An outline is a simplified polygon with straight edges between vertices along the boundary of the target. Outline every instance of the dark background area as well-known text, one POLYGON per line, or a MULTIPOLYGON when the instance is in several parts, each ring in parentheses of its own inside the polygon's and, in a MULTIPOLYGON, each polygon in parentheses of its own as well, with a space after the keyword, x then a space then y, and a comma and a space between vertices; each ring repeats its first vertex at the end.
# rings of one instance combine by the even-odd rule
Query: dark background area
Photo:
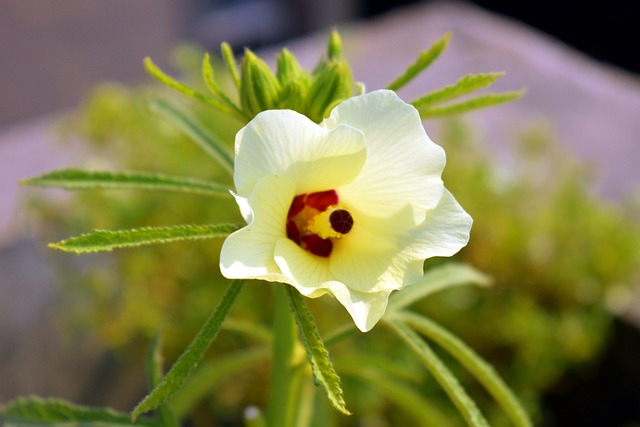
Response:
MULTIPOLYGON (((544 0, 529 1, 489 0, 475 0, 470 2, 487 10, 510 17, 536 28, 550 35, 598 60, 612 64, 636 73, 640 73, 640 57, 637 53, 637 44, 640 40, 640 34, 638 22, 638 3, 630 1, 580 2, 544 0)), ((388 0, 361 0, 361 16, 374 16, 401 5, 405 5, 420 2, 415 0, 392 1, 388 0)))
MULTIPOLYGON (((140 58, 147 55, 156 58, 162 68, 169 65, 169 51, 180 42, 192 40, 216 52, 222 41, 227 41, 239 51, 248 46, 255 49, 342 24, 364 19, 374 19, 389 11, 413 4, 447 0, 151 0, 101 2, 97 0, 66 0, 50 4, 25 2, 21 0, 4 0, 0 5, 0 98, 8 101, 0 104, 0 125, 32 118, 63 108, 70 108, 80 102, 84 93, 97 83, 110 80, 132 83, 146 81, 147 77, 140 65, 140 58)), ((635 45, 640 39, 633 2, 617 0, 594 3, 541 0, 534 2, 518 2, 502 0, 466 0, 470 3, 498 14, 512 17, 553 37, 600 61, 611 64, 635 73, 640 73, 640 55, 636 54, 635 45)))

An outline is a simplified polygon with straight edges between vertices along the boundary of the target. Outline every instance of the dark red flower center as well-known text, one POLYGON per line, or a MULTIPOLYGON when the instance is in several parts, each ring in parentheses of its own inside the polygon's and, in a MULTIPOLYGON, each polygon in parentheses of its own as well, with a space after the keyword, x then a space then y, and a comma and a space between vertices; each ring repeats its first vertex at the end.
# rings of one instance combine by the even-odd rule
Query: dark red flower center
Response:
POLYGON ((325 258, 331 255, 333 247, 333 239, 342 237, 351 231, 354 221, 350 213, 345 209, 336 207, 339 201, 338 193, 334 190, 296 195, 292 201, 287 217, 286 230, 288 238, 310 253, 325 258))

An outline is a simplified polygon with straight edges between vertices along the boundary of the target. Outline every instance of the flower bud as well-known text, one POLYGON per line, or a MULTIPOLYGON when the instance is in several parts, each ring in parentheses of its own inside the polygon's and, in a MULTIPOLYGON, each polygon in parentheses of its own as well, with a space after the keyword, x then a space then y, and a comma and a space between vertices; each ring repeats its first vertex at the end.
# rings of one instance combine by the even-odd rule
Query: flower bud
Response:
POLYGON ((346 99, 352 96, 354 83, 349 65, 343 60, 330 60, 325 62, 323 67, 316 74, 308 94, 306 113, 309 118, 315 122, 319 122, 330 112, 329 107, 335 106, 338 102, 346 99))
POLYGON ((290 109, 304 114, 305 100, 308 90, 309 83, 306 78, 302 78, 300 79, 291 80, 282 84, 282 91, 280 101, 279 108, 284 109, 290 109))
POLYGON ((283 85, 290 81, 299 79, 304 77, 305 72, 299 64, 295 55, 285 48, 280 53, 277 60, 277 77, 279 82, 283 85))
POLYGON ((330 35, 328 42, 327 52, 329 60, 337 60, 341 59, 343 47, 341 38, 337 30, 333 30, 330 35))
POLYGON ((262 111, 277 108, 280 95, 280 84, 267 64, 247 48, 241 67, 241 83, 240 94, 241 106, 244 111, 252 117, 262 111))

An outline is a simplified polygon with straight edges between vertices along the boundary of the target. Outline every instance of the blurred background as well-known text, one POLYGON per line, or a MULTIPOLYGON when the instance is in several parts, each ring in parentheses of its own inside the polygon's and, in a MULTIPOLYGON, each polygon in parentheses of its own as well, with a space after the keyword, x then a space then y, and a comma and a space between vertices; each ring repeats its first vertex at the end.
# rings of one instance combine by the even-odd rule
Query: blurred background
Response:
MULTIPOLYGON (((128 228, 139 225, 208 222, 220 215, 220 206, 202 207, 202 201, 122 194, 75 194, 18 187, 17 180, 62 167, 121 168, 211 174, 186 139, 146 114, 144 95, 154 87, 141 64, 146 55, 166 70, 198 85, 197 66, 202 50, 216 52, 225 40, 240 54, 249 46, 272 64, 279 48, 289 46, 305 67, 312 68, 324 48, 329 28, 339 28, 356 80, 366 82, 368 91, 385 86, 423 50, 449 30, 454 33, 450 48, 426 74, 399 93, 406 100, 453 82, 466 73, 504 71, 508 74, 495 85, 497 90, 529 89, 523 100, 451 120, 426 121, 428 133, 448 151, 446 183, 475 218, 473 242, 458 257, 497 278, 493 291, 470 290, 450 293, 418 307, 456 332, 494 364, 525 401, 541 426, 640 426, 640 235, 638 231, 640 206, 640 119, 640 59, 634 49, 640 37, 630 2, 615 1, 576 9, 556 2, 297 0, 60 0, 56 2, 4 0, 0 4, 0 312, 0 402, 25 394, 57 396, 88 404, 107 404, 126 411, 142 396, 141 355, 157 324, 177 323, 194 332, 218 297, 205 278, 217 268, 216 247, 182 245, 104 257, 76 257, 48 253, 45 243, 96 228, 128 228), (178 300, 188 309, 172 308, 178 300)), ((168 357, 175 356, 192 335, 169 328, 168 357)), ((201 403, 200 413, 241 404, 241 398, 201 403)), ((368 395, 360 405, 377 408, 383 418, 394 406, 368 395)), ((268 324, 270 313, 252 313, 249 296, 240 312, 268 324)), ((377 346, 385 350, 384 334, 371 335, 377 346)), ((236 393, 261 398, 255 390, 237 389, 236 393)), ((235 124, 228 124, 226 138, 232 139, 235 124)), ((223 338, 222 349, 233 348, 234 342, 223 338)))

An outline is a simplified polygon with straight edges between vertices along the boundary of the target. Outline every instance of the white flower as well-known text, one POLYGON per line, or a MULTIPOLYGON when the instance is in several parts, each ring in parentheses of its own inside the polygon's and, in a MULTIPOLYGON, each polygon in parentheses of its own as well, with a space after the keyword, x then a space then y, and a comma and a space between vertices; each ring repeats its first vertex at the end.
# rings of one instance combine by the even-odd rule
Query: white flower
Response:
POLYGON ((349 312, 358 328, 365 332, 371 329, 383 315, 391 292, 415 283, 423 277, 423 261, 433 256, 451 256, 467 244, 472 220, 443 185, 441 174, 445 164, 445 152, 427 137, 416 109, 405 103, 392 91, 382 90, 351 98, 337 106, 328 118, 318 125, 299 113, 288 110, 271 110, 260 113, 236 135, 235 170, 236 200, 248 225, 229 236, 223 244, 220 265, 224 277, 236 279, 258 279, 288 283, 306 297, 315 298, 328 293, 337 298, 349 312))

